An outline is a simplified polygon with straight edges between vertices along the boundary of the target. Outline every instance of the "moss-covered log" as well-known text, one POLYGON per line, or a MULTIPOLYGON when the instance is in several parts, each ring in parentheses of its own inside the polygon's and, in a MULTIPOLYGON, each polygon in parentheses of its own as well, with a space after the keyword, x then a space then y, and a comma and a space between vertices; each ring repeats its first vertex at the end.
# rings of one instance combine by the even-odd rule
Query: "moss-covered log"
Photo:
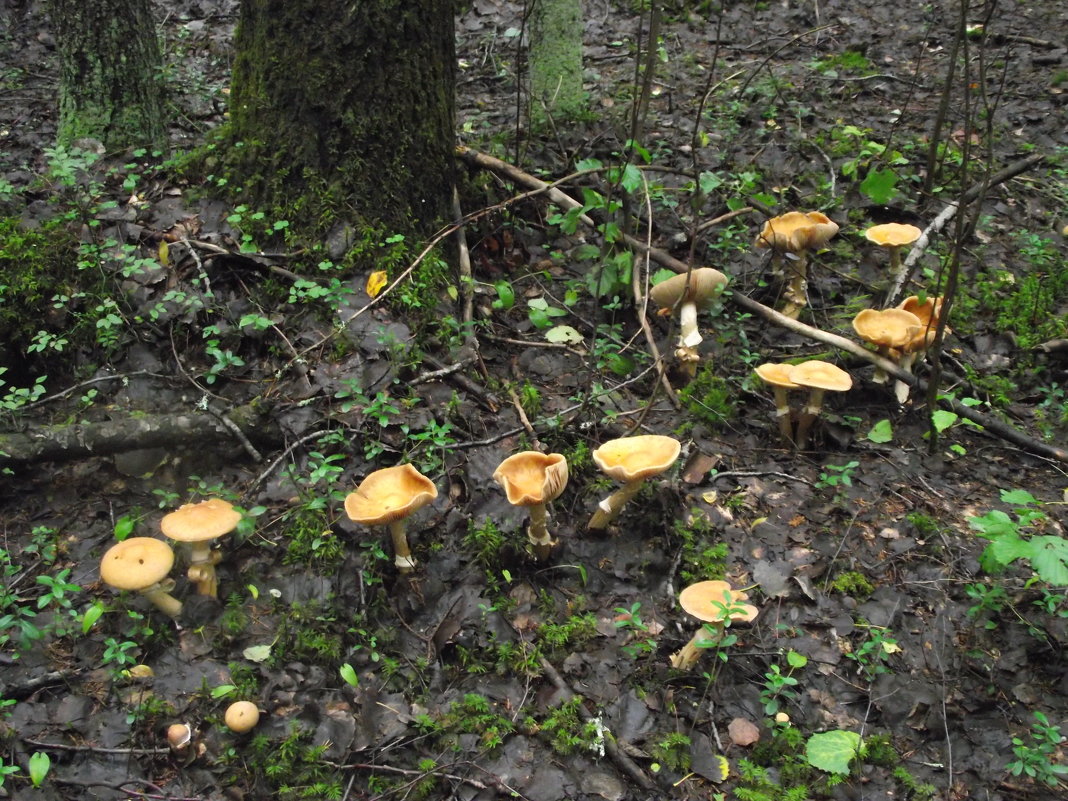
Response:
POLYGON ((559 122, 576 119, 585 111, 586 101, 583 85, 582 47, 583 43, 583 18, 580 0, 536 0, 531 13, 531 40, 529 53, 530 69, 531 117, 536 124, 551 118, 559 122))
POLYGON ((241 4, 231 96, 231 138, 226 156, 231 177, 256 204, 311 221, 329 222, 338 216, 363 230, 424 233, 447 216, 452 182, 454 133, 454 17, 450 0, 406 2, 395 0, 246 0, 241 4))
POLYGON ((134 146, 163 146, 165 142, 163 107, 158 79, 162 62, 149 0, 49 0, 48 9, 52 21, 59 54, 60 66, 58 144, 69 145, 81 138, 99 139, 111 151, 134 146))

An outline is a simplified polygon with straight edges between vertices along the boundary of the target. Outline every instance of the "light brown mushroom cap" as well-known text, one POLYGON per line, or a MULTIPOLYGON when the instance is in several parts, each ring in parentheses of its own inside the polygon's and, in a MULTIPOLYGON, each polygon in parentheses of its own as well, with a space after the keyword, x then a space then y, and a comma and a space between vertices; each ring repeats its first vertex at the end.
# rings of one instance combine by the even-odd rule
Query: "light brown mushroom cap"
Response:
POLYGON ((235 732, 240 733, 248 732, 257 725, 260 717, 259 709, 254 703, 247 701, 239 701, 230 705, 225 712, 224 719, 226 726, 235 732))
POLYGON ((502 461, 492 476, 505 491, 509 503, 516 506, 532 506, 550 502, 558 497, 567 486, 569 475, 566 459, 562 454, 556 453, 545 454, 537 451, 525 451, 513 455, 502 461))
POLYGON ((241 520, 241 514, 229 503, 221 499, 214 498, 197 503, 187 504, 163 517, 160 525, 164 535, 173 540, 190 543, 215 539, 233 530, 241 520))
POLYGON ((792 380, 792 373, 794 365, 783 363, 764 363, 755 368, 756 374, 766 383, 773 386, 783 387, 789 389, 799 388, 800 385, 792 380))
POLYGON ((715 623, 724 621, 724 606, 741 608, 729 616, 732 621, 751 622, 759 613, 758 608, 750 604, 738 603, 749 599, 747 593, 732 589, 728 582, 719 580, 696 582, 682 590, 679 595, 679 602, 684 611, 703 622, 715 623))
POLYGON ((944 298, 928 296, 922 304, 918 296, 913 295, 906 298, 898 304, 897 308, 914 314, 919 320, 921 325, 925 327, 938 325, 944 298))
POLYGON ((410 464, 403 464, 374 471, 365 477, 356 490, 347 495, 344 502, 345 511, 351 520, 369 526, 385 524, 407 517, 437 497, 437 489, 434 483, 410 464))
POLYGON ((704 267, 693 269, 688 276, 684 273, 676 275, 650 288, 649 296, 660 308, 671 309, 683 298, 703 309, 711 305, 728 282, 726 275, 713 268, 704 267))
POLYGON ((777 251, 796 253, 822 247, 840 230, 838 224, 820 212, 803 212, 793 211, 767 220, 755 242, 756 248, 771 248, 777 251))
POLYGON ((795 365, 792 370, 790 376, 797 385, 808 388, 832 391, 846 391, 852 388, 852 378, 850 374, 833 364, 820 360, 814 359, 795 365))
POLYGON ((865 237, 874 244, 884 247, 896 248, 913 243, 922 235, 922 231, 917 227, 909 224, 893 223, 887 223, 873 226, 865 230, 865 237))
POLYGON ((123 590, 141 590, 151 587, 166 578, 172 567, 175 559, 174 553, 169 545, 161 540, 149 537, 133 537, 120 542, 108 549, 101 560, 100 571, 102 580, 113 588, 123 590))
POLYGON ((884 310, 866 309, 857 314, 852 323, 855 332, 864 340, 881 347, 900 348, 911 342, 924 326, 915 314, 901 309, 893 308, 884 310))
POLYGON ((632 437, 611 440, 598 447, 592 454, 592 458, 599 468, 613 479, 627 484, 660 474, 670 468, 678 458, 681 448, 681 443, 672 437, 657 435, 640 435, 632 437))

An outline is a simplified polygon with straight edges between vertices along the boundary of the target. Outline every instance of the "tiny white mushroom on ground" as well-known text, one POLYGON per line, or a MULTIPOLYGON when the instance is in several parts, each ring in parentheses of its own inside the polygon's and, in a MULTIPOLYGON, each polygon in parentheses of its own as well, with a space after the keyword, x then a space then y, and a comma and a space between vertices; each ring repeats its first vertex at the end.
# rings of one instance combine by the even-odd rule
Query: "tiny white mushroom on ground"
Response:
POLYGON ((433 482, 410 464, 403 464, 374 471, 366 476, 356 489, 345 497, 344 506, 347 515, 353 521, 367 526, 388 525, 395 553, 395 565, 400 573, 411 573, 417 564, 411 554, 406 534, 406 521, 409 516, 436 498, 437 490, 433 482))
POLYGON ((494 472, 493 477, 504 490, 509 503, 515 506, 527 507, 530 517, 528 538, 539 562, 548 558, 555 543, 548 531, 547 524, 547 505, 558 497, 565 489, 569 478, 567 460, 562 454, 555 453, 545 454, 535 451, 525 451, 513 455, 503 460, 494 472))
POLYGON ((646 479, 661 474, 672 466, 678 458, 682 444, 673 438, 659 435, 640 435, 632 437, 611 440, 603 444, 592 453, 592 457, 600 469, 612 478, 623 483, 623 487, 601 501, 587 527, 591 530, 602 530, 612 522, 625 504, 637 494, 646 479))
POLYGON ((198 503, 186 504, 165 516, 161 522, 161 530, 167 538, 191 545, 188 578, 197 584, 197 592, 202 595, 217 597, 217 579, 215 565, 221 560, 221 552, 212 549, 212 542, 236 528, 241 519, 241 514, 229 503, 221 499, 213 498, 198 503))

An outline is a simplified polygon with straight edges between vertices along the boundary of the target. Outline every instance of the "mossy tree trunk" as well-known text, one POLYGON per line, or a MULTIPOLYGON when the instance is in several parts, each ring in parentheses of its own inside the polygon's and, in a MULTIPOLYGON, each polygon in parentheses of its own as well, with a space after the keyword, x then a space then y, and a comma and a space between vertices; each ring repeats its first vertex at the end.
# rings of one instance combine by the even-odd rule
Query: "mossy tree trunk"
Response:
POLYGON ((58 144, 67 146, 82 138, 98 139, 111 151, 134 146, 163 146, 165 142, 164 114, 158 77, 162 60, 149 0, 49 0, 48 7, 57 44, 60 64, 58 144))
POLYGON ((454 158, 454 20, 451 0, 346 0, 243 0, 236 38, 236 55, 231 92, 231 138, 226 156, 231 179, 243 187, 244 194, 266 209, 283 210, 300 220, 327 223, 339 217, 361 229, 403 233, 425 233, 448 215, 454 158))
POLYGON ((529 59, 532 120, 537 124, 548 120, 573 120, 586 110, 586 101, 582 81, 582 52, 583 18, 581 0, 534 0, 531 13, 529 59))

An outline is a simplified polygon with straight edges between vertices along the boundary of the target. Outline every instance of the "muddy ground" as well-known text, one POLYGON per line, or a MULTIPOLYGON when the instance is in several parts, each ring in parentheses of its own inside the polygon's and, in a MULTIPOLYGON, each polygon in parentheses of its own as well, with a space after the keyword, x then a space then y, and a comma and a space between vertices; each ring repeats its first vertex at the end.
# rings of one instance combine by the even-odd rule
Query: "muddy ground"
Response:
MULTIPOLYGON (((1018 521, 1023 489, 1042 513, 1023 533, 1064 536, 1066 464, 951 418, 930 448, 926 398, 916 392, 901 406, 865 361, 769 323, 727 300, 701 317, 703 366, 689 386, 673 371, 678 408, 660 391, 628 280, 596 279, 598 236, 582 226, 566 234, 543 198, 512 204, 467 226, 474 274, 477 355, 460 319, 453 263, 436 279, 426 271, 365 312, 367 275, 324 272, 323 259, 343 260, 343 230, 323 244, 273 241, 235 256, 253 221, 209 181, 191 186, 150 156, 125 155, 65 186, 53 155, 55 51, 41 3, 6 3, 0 11, 0 174, 5 210, 27 230, 79 204, 84 241, 129 243, 126 255, 106 246, 93 264, 115 287, 115 336, 81 338, 71 352, 9 355, 6 393, 48 374, 41 397, 4 416, 3 428, 112 421, 121 433, 179 418, 221 433, 112 455, 7 464, 0 510, 3 552, 0 795, 22 798, 607 798, 1051 799, 1068 795, 1053 767, 1068 761, 1055 733, 1036 741, 1036 713, 1068 732, 1068 605, 1064 586, 1037 580, 1025 562, 993 574, 969 519, 1000 509, 1018 521), (99 582, 98 561, 117 535, 158 536, 161 517, 182 503, 221 495, 250 512, 245 526, 222 543, 218 602, 198 595, 177 569, 178 621, 99 582), (385 533, 349 522, 341 501, 371 470, 410 460, 435 481, 438 497, 409 523, 416 573, 398 577, 385 533), (751 375, 757 363, 823 355, 851 373, 854 389, 831 397, 806 452, 778 440, 772 394, 751 375), (615 487, 591 462, 591 450, 636 428, 682 441, 679 463, 645 489, 603 536, 584 530, 597 502, 615 487), (510 507, 491 476, 505 456, 529 448, 565 454, 571 479, 551 511, 558 548, 540 563, 523 547, 526 511, 510 507), (712 577, 746 589, 761 615, 687 672, 667 663, 698 626, 676 603, 682 586, 712 577), (858 734, 866 746, 845 775, 811 767, 805 749, 812 736, 838 730, 858 734), (252 734, 236 735, 221 723, 227 704, 252 700, 263 714, 252 734), (164 735, 177 722, 191 727, 191 743, 172 752, 164 735), (35 753, 51 758, 40 790, 28 780, 35 753), (218 416, 246 421, 247 441, 228 435, 218 416), (177 305, 169 291, 201 299, 203 309, 177 305), (1039 776, 1013 775, 1008 766, 1022 758, 1039 776), (253 401, 265 415, 247 421, 239 412, 253 401), (797 682, 770 694, 776 672, 797 682), (130 676, 134 664, 149 665, 155 678, 130 676)), ((992 186, 959 232, 951 222, 919 258, 910 291, 934 293, 959 235, 962 291, 944 348, 942 389, 1055 448, 1068 442, 1067 363, 1050 341, 1065 337, 1068 200, 1068 20, 1056 1, 970 8, 969 73, 954 72, 939 173, 925 186, 927 153, 953 50, 957 7, 942 0, 911 9, 876 2, 751 2, 667 14, 643 134, 652 200, 636 191, 637 236, 681 259, 723 270, 734 292, 774 306, 782 289, 752 240, 769 214, 820 208, 842 227, 814 263, 803 322, 853 338, 849 319, 887 294, 886 256, 864 244, 863 228, 891 218, 924 226, 982 176, 1038 154, 1019 174, 992 186), (873 199, 860 184, 880 163, 874 144, 898 151, 896 195, 873 199), (696 172, 710 175, 695 209, 687 185, 696 172), (696 232, 694 226, 743 207, 753 208, 696 232), (1007 314, 1009 297, 1033 306, 1007 314)), ((562 178, 585 159, 617 160, 629 136, 635 50, 644 22, 628 7, 588 2, 584 43, 591 118, 536 135, 515 124, 520 8, 505 2, 478 0, 457 18, 459 140, 544 177, 562 178)), ((223 118, 234 4, 177 2, 160 9, 175 152, 196 147, 223 118)), ((471 167, 465 212, 505 201, 524 188, 471 167)), ((41 318, 54 335, 92 318, 92 304, 74 302, 41 318)), ((649 310, 648 321, 660 353, 673 351, 672 324, 649 310)), ((608 190, 602 173, 560 188, 608 190)), ((639 260, 642 282, 659 267, 639 260)))

